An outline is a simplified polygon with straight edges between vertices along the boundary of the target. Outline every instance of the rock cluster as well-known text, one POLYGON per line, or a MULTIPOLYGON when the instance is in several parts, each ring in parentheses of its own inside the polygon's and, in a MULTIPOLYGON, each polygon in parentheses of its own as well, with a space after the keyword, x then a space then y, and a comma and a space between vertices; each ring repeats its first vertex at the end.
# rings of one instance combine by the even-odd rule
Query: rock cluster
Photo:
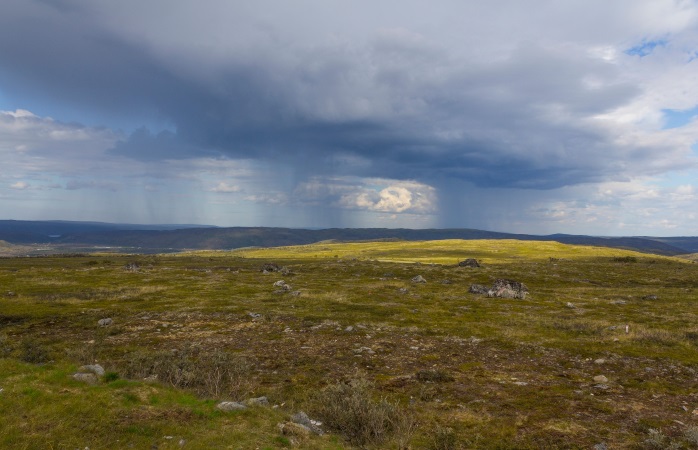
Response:
POLYGON ((273 292, 276 294, 282 294, 291 291, 292 287, 289 285, 283 280, 277 280, 273 285, 273 287, 278 288, 273 292))
POLYGON ((528 293, 527 287, 522 283, 515 281, 503 279, 497 279, 490 290, 486 293, 488 297, 506 298, 524 299, 528 293))
POLYGON ((469 289, 470 293, 485 295, 489 297, 524 299, 528 293, 528 288, 523 283, 511 280, 501 279, 497 279, 490 289, 482 285, 476 284, 471 285, 469 289))
POLYGON ((263 274, 278 273, 276 272, 286 275, 290 274, 292 272, 288 268, 284 266, 280 266, 274 263, 266 263, 262 265, 260 270, 263 274))
POLYGON ((73 374, 72 377, 74 380, 92 385, 97 384, 99 380, 99 378, 105 376, 105 370, 101 365, 97 364, 91 365, 85 365, 79 368, 77 373, 73 374))

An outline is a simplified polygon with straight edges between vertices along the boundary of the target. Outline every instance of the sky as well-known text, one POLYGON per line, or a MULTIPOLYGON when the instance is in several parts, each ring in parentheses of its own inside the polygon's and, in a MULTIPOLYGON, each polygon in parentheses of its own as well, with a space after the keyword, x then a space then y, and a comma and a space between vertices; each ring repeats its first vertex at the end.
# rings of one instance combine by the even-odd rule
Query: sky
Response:
POLYGON ((698 235, 698 2, 681 0, 496 0, 490 1, 424 0, 0 0, 0 219, 75 220, 152 224, 175 223, 225 226, 463 228, 537 234, 649 235, 658 236, 698 235))

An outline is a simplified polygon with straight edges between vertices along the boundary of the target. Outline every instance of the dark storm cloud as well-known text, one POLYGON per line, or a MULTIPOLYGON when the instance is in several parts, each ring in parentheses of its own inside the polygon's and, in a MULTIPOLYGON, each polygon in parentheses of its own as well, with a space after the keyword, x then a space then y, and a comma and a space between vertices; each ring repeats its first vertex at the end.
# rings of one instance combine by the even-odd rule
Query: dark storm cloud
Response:
MULTIPOLYGON (((140 129, 114 147, 111 153, 146 161, 219 155, 267 160, 311 176, 315 173, 409 179, 432 183, 447 177, 488 187, 501 186, 544 189, 621 177, 630 171, 641 172, 656 152, 641 153, 614 143, 609 131, 589 123, 588 118, 625 104, 641 91, 620 77, 617 67, 569 48, 551 48, 531 42, 515 46, 489 59, 465 58, 456 51, 401 28, 383 30, 345 42, 326 42, 322 35, 313 46, 296 42, 282 29, 270 29, 259 42, 253 34, 222 36, 232 41, 229 53, 200 48, 197 52, 183 51, 154 39, 141 39, 124 24, 107 26, 97 2, 7 0, 0 16, 0 86, 13 98, 46 98, 115 117, 133 114, 171 123, 174 131, 157 132, 140 129), (338 164, 337 160, 349 157, 361 162, 338 164)), ((159 3, 165 13, 169 3, 159 3)), ((250 12, 240 7, 241 16, 250 12)))

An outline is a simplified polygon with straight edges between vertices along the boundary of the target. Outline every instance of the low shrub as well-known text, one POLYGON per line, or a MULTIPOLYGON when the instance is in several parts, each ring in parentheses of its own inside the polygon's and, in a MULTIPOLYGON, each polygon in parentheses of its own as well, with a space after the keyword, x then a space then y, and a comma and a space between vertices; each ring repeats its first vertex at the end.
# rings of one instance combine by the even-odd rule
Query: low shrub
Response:
POLYGON ((19 359, 25 362, 35 364, 42 364, 47 362, 51 359, 49 350, 43 343, 37 340, 28 337, 21 340, 19 359))
POLYGON ((376 398, 375 391, 372 383, 363 379, 357 379, 346 383, 340 383, 328 386, 319 395, 317 399, 317 413, 327 427, 340 434, 353 444, 359 446, 378 445, 395 438, 400 440, 399 447, 405 446, 416 429, 416 422, 414 416, 408 411, 404 409, 396 402, 392 402, 383 397, 376 398))
POLYGON ((153 352, 137 351, 128 355, 119 365, 122 366, 120 372, 128 378, 140 379, 155 378, 159 381, 180 388, 191 389, 199 395, 215 398, 238 398, 248 390, 251 382, 249 376, 253 367, 248 359, 220 350, 205 352, 195 346, 186 346, 170 351, 157 351, 153 352))
POLYGON ((621 257, 613 257, 612 260, 613 262, 624 263, 634 263, 638 262, 638 258, 633 256, 623 256, 621 257))

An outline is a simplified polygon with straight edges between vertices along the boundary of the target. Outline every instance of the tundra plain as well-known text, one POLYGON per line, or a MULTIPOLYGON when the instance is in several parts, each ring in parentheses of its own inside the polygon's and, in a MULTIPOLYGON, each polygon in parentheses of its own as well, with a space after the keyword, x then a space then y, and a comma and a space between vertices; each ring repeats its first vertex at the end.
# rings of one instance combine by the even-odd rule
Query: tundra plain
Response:
POLYGON ((311 245, 154 255, 90 254, 0 258, 0 447, 24 449, 222 448, 239 449, 307 448, 312 449, 389 448, 395 449, 698 448, 698 266, 691 260, 614 249, 517 240, 448 240, 417 242, 318 243, 311 245), (523 282, 530 292, 525 299, 493 298, 468 292, 472 284, 491 286, 497 278, 523 282), (98 363, 107 371, 95 385, 71 378, 81 365, 98 363), (244 401, 265 396, 270 405, 253 405, 237 412, 216 409, 220 401, 244 401), (288 425, 300 410, 321 424, 323 435, 288 425), (475 257, 481 268, 459 267, 457 262, 475 257), (105 327, 97 323, 106 317, 113 320, 105 327), (410 282, 419 274, 427 283, 410 282))

